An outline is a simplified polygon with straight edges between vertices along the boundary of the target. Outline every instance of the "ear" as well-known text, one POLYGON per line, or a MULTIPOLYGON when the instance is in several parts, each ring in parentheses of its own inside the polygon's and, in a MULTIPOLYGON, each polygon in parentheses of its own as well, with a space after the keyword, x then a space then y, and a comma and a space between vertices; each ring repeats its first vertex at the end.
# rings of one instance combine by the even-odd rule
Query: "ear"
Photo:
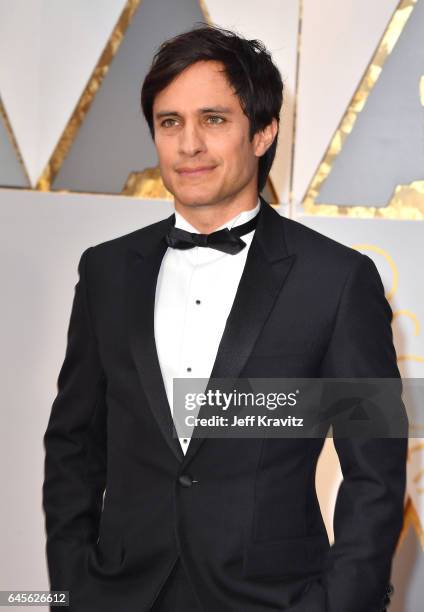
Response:
POLYGON ((271 123, 261 130, 256 133, 253 138, 253 146, 254 154, 258 157, 264 155, 273 142, 277 134, 278 130, 278 124, 276 118, 273 118, 271 123))

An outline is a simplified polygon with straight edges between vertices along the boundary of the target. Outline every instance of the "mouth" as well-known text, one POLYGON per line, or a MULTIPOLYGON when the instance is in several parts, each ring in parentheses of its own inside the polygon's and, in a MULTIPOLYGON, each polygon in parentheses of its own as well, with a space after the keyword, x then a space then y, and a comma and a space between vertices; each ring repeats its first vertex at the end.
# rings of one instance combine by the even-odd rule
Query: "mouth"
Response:
POLYGON ((208 173, 212 171, 216 166, 212 166, 214 167, 208 167, 186 168, 182 168, 178 170, 177 171, 178 174, 185 177, 192 177, 201 176, 208 173))

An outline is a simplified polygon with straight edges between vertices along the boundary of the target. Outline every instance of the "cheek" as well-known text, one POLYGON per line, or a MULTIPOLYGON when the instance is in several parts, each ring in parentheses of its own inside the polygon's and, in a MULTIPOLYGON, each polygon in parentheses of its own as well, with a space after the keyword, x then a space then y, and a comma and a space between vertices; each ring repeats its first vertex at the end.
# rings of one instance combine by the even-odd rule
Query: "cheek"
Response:
POLYGON ((171 147, 165 147, 160 144, 156 144, 156 148, 158 157, 159 164, 160 164, 164 172, 168 172, 172 165, 175 161, 174 157, 172 153, 171 147))
POLYGON ((165 134, 162 132, 157 134, 154 141, 155 147, 157 151, 159 157, 161 157, 165 159, 171 155, 176 146, 175 138, 174 138, 169 134, 165 134))
POLYGON ((216 142, 210 144, 210 151, 214 153, 217 158, 221 158, 226 165, 228 164, 233 168, 242 166, 246 157, 247 151, 245 140, 241 137, 236 137, 238 138, 224 139, 221 141, 217 140, 216 142))
POLYGON ((229 172, 234 176, 244 176, 249 173, 254 164, 254 160, 252 150, 247 141, 241 138, 233 146, 227 150, 226 157, 226 162, 229 172))

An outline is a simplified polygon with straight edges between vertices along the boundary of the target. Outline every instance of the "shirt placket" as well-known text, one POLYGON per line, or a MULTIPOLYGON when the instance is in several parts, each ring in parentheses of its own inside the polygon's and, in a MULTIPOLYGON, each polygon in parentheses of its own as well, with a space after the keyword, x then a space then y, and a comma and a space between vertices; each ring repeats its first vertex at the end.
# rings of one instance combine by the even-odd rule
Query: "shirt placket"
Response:
MULTIPOLYGON (((184 323, 183 341, 181 351, 179 370, 178 374, 179 378, 198 378, 204 376, 202 369, 202 356, 204 349, 202 342, 202 330, 205 324, 202 308, 203 298, 203 269, 201 265, 207 257, 207 250, 200 247, 195 247, 191 250, 189 255, 194 267, 191 277, 186 301, 184 323)), ((187 448, 190 440, 189 436, 180 438, 184 452, 187 448)))

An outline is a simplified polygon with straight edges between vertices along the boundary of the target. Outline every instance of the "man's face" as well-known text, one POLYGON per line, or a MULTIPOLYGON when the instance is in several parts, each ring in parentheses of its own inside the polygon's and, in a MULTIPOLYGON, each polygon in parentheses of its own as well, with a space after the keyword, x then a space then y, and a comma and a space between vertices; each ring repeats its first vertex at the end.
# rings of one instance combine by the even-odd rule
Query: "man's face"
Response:
POLYGON ((264 153, 255 136, 252 142, 249 141, 249 120, 243 112, 238 99, 223 73, 223 64, 215 61, 199 61, 185 70, 155 97, 153 108, 155 139, 162 179, 167 189, 174 195, 176 207, 180 204, 184 206, 201 206, 234 201, 238 194, 248 192, 257 193, 257 171, 258 157, 264 153))

